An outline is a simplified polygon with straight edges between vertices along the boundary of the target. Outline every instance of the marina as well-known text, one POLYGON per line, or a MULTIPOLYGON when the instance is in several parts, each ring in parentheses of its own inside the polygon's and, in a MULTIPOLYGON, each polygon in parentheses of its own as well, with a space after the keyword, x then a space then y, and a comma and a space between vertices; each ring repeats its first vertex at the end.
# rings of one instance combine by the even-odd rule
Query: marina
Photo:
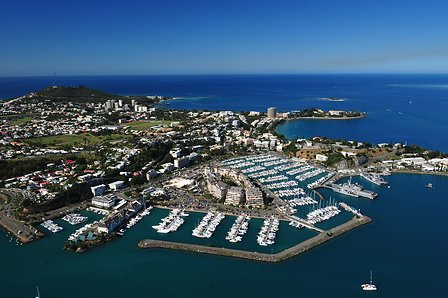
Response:
POLYGON ((305 252, 351 230, 361 226, 370 222, 371 218, 365 217, 359 218, 355 218, 344 224, 330 230, 326 233, 321 233, 314 237, 282 251, 274 254, 262 253, 224 248, 185 243, 146 239, 139 242, 138 247, 143 249, 160 248, 186 251, 216 255, 228 257, 240 258, 270 263, 281 262, 305 252))

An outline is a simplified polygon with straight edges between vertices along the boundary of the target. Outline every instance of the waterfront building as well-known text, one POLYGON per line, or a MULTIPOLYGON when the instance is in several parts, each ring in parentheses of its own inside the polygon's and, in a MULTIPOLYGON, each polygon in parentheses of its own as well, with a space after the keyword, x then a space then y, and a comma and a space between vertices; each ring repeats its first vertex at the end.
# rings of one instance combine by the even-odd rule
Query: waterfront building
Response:
POLYGON ((277 113, 277 109, 274 107, 269 107, 267 111, 267 117, 270 119, 274 119, 276 117, 277 113))
POLYGON ((106 186, 104 184, 100 184, 102 185, 99 185, 91 187, 91 190, 94 196, 98 196, 104 194, 106 190, 106 186))
POLYGON ((259 207, 264 205, 263 194, 261 190, 259 188, 255 187, 248 187, 250 188, 246 188, 246 205, 249 206, 255 207, 259 207))
POLYGON ((244 202, 244 191, 242 187, 235 186, 231 186, 228 191, 225 199, 225 204, 238 205, 243 204, 244 202))
POLYGON ((218 198, 219 200, 223 200, 226 196, 228 188, 228 185, 218 179, 214 174, 210 172, 208 168, 205 169, 206 179, 207 189, 210 194, 214 197, 218 198))
POLYGON ((92 198, 91 202, 93 206, 101 208, 110 208, 114 206, 117 200, 117 197, 114 195, 108 195, 106 196, 96 196, 92 198))

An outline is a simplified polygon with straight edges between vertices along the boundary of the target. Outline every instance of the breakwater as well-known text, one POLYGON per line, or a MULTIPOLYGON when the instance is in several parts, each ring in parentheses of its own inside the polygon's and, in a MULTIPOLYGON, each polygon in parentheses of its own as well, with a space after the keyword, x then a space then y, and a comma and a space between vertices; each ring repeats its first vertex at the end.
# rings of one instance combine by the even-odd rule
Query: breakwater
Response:
POLYGON ((169 249, 223 256, 239 258, 272 263, 284 261, 290 258, 305 252, 351 230, 368 223, 372 221, 368 216, 363 216, 359 218, 354 217, 353 219, 345 223, 334 228, 319 234, 312 238, 307 240, 276 254, 270 254, 223 248, 199 245, 166 241, 147 239, 143 240, 138 243, 138 247, 143 249, 158 248, 169 249))

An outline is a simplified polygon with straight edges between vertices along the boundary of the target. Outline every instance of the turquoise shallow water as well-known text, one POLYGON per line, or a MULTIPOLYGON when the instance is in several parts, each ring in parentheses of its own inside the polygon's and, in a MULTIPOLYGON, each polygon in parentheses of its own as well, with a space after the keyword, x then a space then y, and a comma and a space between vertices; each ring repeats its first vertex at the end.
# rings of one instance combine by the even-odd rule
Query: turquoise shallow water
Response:
MULTIPOLYGON (((380 188, 361 180, 355 179, 368 188, 379 192, 379 196, 375 201, 343 197, 328 191, 323 191, 324 195, 348 202, 373 218, 373 223, 355 230, 300 256, 279 264, 270 264, 183 252, 160 250, 139 250, 136 245, 140 239, 154 235, 150 226, 165 214, 166 210, 156 210, 127 233, 123 238, 83 254, 66 252, 60 249, 70 230, 50 236, 28 245, 18 246, 9 242, 2 231, 0 238, 0 249, 2 256, 1 297, 34 297, 35 286, 39 285, 43 297, 209 297, 226 297, 233 295, 252 297, 265 297, 299 295, 303 297, 364 297, 359 285, 368 280, 369 271, 372 267, 379 291, 370 296, 385 297, 444 297, 444 281, 448 276, 445 259, 448 243, 445 236, 448 182, 448 177, 442 177, 396 174, 388 178, 392 188, 380 188), (435 185, 433 190, 424 187, 429 181, 435 185)), ((286 243, 299 236, 296 230, 281 226, 277 241, 286 243)), ((179 237, 187 239, 194 221, 194 214, 179 231, 179 237)), ((231 220, 218 228, 216 235, 224 235, 231 220)), ((258 230, 256 221, 251 223, 249 237, 258 230)))

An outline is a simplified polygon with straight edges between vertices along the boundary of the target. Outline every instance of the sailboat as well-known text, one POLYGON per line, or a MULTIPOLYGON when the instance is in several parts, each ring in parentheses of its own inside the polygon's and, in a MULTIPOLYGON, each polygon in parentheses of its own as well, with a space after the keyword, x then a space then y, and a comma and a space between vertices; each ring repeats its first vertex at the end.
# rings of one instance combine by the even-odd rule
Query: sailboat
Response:
POLYGON ((37 296, 34 298, 41 298, 39 290, 39 288, 37 285, 37 296))
POLYGON ((367 291, 375 291, 377 290, 376 285, 373 284, 372 271, 371 269, 370 276, 370 282, 369 284, 365 284, 361 285, 362 290, 367 291))

